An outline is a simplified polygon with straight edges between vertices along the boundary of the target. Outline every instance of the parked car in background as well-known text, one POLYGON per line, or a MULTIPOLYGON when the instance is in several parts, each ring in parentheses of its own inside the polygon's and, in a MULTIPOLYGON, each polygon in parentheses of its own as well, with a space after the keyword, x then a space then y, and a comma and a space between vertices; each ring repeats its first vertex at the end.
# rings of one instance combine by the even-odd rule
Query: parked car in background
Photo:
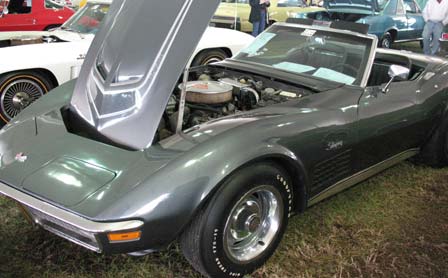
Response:
MULTIPOLYGON (((252 25, 249 21, 250 9, 249 0, 222 0, 222 1, 211 22, 212 26, 239 30, 245 32, 252 32, 252 25)), ((272 0, 269 9, 269 23, 272 24, 276 22, 285 22, 287 18, 294 17, 296 13, 305 13, 323 10, 322 8, 314 7, 308 7, 306 1, 298 0, 272 0)))
POLYGON ((68 7, 49 0, 34 0, 30 1, 20 0, 0 0, 0 4, 3 8, 0 11, 0 31, 41 31, 48 30, 60 26, 74 14, 74 10, 68 7))
POLYGON ((130 0, 113 4, 87 55, 78 80, 67 83, 32 105, 0 131, 0 193, 18 202, 29 219, 56 235, 99 253, 125 253, 139 257, 165 248, 177 239, 186 258, 197 271, 209 278, 241 278, 263 265, 275 251, 285 233, 290 217, 323 200, 369 178, 406 159, 419 155, 420 161, 432 166, 446 166, 448 162, 448 97, 447 60, 401 51, 377 48, 377 36, 353 31, 357 24, 333 21, 329 27, 288 23, 276 23, 235 56, 222 62, 189 69, 187 65, 218 4, 219 0, 167 1, 130 0))
POLYGON ((51 0, 58 3, 62 5, 64 5, 75 8, 79 8, 81 3, 83 1, 85 6, 86 0, 51 0))
POLYGON ((425 24, 421 9, 415 0, 324 0, 324 5, 326 11, 298 15, 297 17, 308 18, 326 21, 338 21, 336 20, 350 21, 369 25, 369 33, 375 35, 379 38, 379 45, 385 48, 389 48, 395 43, 413 41, 422 41, 422 35, 425 24))
POLYGON ((444 27, 444 32, 443 30, 442 38, 440 40, 441 50, 441 54, 444 56, 448 56, 448 25, 444 27))
MULTIPOLYGON (((0 55, 1 59, 0 68, 0 124, 8 122, 30 104, 55 87, 77 77, 79 71, 89 47, 99 27, 102 20, 108 11, 112 0, 94 0, 89 2, 59 28, 44 32, 6 32, 0 33, 0 55)), ((196 50, 190 60, 190 65, 200 65, 220 61, 231 56, 253 41, 253 37, 241 32, 225 29, 210 27, 205 33, 196 50)))

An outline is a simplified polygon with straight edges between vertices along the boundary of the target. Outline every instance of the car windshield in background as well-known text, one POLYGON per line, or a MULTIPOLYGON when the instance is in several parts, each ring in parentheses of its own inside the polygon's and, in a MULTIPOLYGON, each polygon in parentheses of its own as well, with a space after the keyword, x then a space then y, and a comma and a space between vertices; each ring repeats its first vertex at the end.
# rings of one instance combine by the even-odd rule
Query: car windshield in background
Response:
POLYGON ((61 9, 65 6, 63 5, 50 0, 45 0, 45 7, 51 9, 61 9))
POLYGON ((260 35, 251 45, 241 51, 234 59, 239 61, 255 63, 298 74, 311 76, 340 83, 354 85, 360 85, 366 69, 372 45, 372 39, 360 36, 325 30, 318 29, 276 25, 271 27, 265 32, 260 35))
POLYGON ((81 11, 67 21, 62 27, 62 29, 71 30, 81 33, 88 34, 95 34, 98 30, 103 19, 109 10, 109 4, 88 4, 83 7, 81 11))

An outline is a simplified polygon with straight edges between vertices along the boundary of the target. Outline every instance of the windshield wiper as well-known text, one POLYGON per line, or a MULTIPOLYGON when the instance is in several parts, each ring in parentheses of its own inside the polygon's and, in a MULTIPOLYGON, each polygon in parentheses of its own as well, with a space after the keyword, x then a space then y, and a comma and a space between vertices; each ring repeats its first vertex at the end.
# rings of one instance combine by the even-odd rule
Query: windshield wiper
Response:
POLYGON ((60 29, 66 31, 77 33, 80 37, 82 39, 86 38, 85 37, 84 34, 80 31, 69 27, 63 26, 61 26, 60 29))

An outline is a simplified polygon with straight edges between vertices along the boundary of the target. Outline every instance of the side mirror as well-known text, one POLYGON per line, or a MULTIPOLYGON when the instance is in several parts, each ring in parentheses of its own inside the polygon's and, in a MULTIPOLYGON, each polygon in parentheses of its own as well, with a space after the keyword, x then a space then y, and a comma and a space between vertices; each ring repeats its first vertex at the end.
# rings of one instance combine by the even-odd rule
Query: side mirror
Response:
POLYGON ((409 79, 410 69, 406 67, 398 65, 391 65, 389 69, 388 74, 391 79, 390 80, 382 89, 382 93, 387 93, 392 82, 397 80, 399 81, 403 81, 409 79))

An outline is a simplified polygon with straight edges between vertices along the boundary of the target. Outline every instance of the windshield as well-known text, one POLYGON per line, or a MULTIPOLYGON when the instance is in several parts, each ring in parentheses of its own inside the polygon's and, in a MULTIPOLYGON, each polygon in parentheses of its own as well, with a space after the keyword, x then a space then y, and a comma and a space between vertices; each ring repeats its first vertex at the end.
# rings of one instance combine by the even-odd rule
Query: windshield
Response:
POLYGON ((65 6, 63 5, 50 0, 45 0, 45 6, 46 8, 61 9, 65 6))
POLYGON ((365 74, 369 57, 373 43, 373 39, 365 37, 348 34, 322 29, 303 28, 296 26, 288 26, 276 25, 271 27, 265 32, 260 35, 253 43, 236 55, 234 59, 240 61, 254 63, 285 71, 351 85, 360 85, 365 74))
POLYGON ((98 31, 101 22, 109 10, 109 4, 95 4, 91 3, 86 5, 66 22, 62 27, 62 29, 67 29, 76 31, 81 33, 88 34, 94 34, 98 31))

